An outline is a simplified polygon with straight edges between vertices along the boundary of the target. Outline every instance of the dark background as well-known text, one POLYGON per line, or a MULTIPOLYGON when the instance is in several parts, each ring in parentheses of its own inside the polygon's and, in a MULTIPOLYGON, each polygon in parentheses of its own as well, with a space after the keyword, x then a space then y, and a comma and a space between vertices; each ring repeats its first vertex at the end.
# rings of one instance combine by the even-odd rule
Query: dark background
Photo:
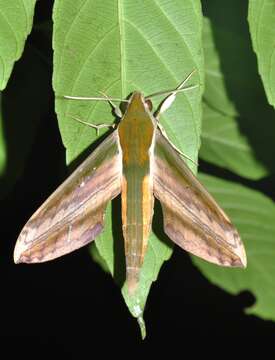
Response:
MULTIPOLYGON (((1 349, 9 350, 9 357, 25 355, 29 358, 44 358, 65 356, 69 358, 83 357, 100 349, 101 356, 110 351, 127 353, 126 347, 130 345, 132 350, 172 349, 186 353, 190 348, 194 352, 200 351, 200 338, 209 341, 205 351, 214 352, 220 342, 226 342, 226 352, 235 350, 235 344, 240 340, 252 349, 258 346, 261 339, 266 345, 275 340, 275 324, 244 313, 245 308, 253 305, 255 298, 247 291, 234 297, 208 282, 192 264, 188 255, 176 247, 172 257, 162 268, 157 282, 153 284, 144 315, 147 327, 147 339, 142 342, 136 321, 129 313, 120 292, 109 275, 103 272, 91 259, 87 247, 49 263, 31 266, 14 264, 12 257, 14 245, 21 228, 36 209, 66 177, 65 152, 60 136, 54 111, 54 99, 51 87, 51 41, 43 24, 51 19, 51 1, 38 1, 36 9, 34 30, 28 39, 23 57, 16 64, 7 88, 3 96, 3 107, 5 118, 4 130, 7 140, 9 166, 1 182, 10 190, 1 203, 1 259, 0 266, 1 282, 0 309, 1 349), (16 181, 12 182, 13 169, 23 151, 26 129, 35 135, 30 149, 26 150, 24 166, 16 181), (37 55, 41 61, 44 76, 38 79, 38 87, 29 91, 21 84, 31 84, 35 66, 32 62, 37 55), (36 95, 40 96, 40 87, 44 89, 43 100, 39 105, 39 115, 34 127, 29 124, 28 111, 37 100, 36 95)), ((245 181, 246 185, 260 190, 274 198, 274 176, 258 182, 245 181)), ((202 162, 201 170, 244 183, 245 180, 202 162)))

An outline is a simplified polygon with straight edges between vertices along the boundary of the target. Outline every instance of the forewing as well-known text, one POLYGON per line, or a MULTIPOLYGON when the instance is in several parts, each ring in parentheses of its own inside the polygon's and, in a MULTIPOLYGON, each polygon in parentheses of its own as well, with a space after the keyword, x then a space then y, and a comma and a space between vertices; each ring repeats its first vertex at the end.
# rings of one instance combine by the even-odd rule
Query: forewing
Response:
POLYGON ((121 190, 122 159, 118 143, 118 135, 117 130, 110 134, 105 140, 44 203, 34 214, 27 223, 23 229, 17 241, 14 252, 14 260, 16 263, 23 262, 31 263, 47 261, 61 256, 81 247, 90 242, 101 232, 103 228, 104 214, 107 202, 119 194, 121 190))
POLYGON ((173 148, 157 129, 154 157, 154 196, 161 201, 164 219, 164 229, 167 235, 179 246, 193 254, 213 263, 225 266, 235 266, 246 267, 246 256, 244 248, 238 233, 227 216, 212 197, 191 172, 179 154, 173 148))

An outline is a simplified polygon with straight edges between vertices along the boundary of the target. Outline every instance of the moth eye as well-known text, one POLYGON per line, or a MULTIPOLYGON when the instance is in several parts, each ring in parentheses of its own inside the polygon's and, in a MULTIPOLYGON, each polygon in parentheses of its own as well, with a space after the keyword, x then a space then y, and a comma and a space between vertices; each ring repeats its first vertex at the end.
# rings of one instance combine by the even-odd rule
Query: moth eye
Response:
POLYGON ((152 111, 153 107, 151 100, 147 99, 145 102, 146 105, 149 111, 152 111))

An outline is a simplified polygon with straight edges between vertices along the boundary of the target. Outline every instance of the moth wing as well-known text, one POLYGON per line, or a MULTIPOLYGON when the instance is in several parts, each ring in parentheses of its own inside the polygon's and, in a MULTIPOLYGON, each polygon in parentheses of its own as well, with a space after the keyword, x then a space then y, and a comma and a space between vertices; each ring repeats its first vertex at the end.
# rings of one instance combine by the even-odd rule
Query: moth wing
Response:
POLYGON ((33 215, 26 224, 22 230, 17 241, 14 252, 14 259, 15 263, 23 262, 31 263, 48 261, 73 251, 85 245, 93 240, 102 231, 104 223, 104 214, 107 202, 117 196, 121 191, 122 159, 118 143, 118 134, 116 130, 106 138, 104 142, 98 146, 95 150, 45 202, 33 215))
POLYGON ((173 148, 165 137, 157 129, 155 147, 153 173, 154 171, 153 189, 155 197, 161 202, 164 220, 164 231, 174 242, 187 251, 217 265, 246 267, 246 257, 245 250, 238 233, 223 210, 220 208, 213 198, 194 176, 181 157, 173 148))

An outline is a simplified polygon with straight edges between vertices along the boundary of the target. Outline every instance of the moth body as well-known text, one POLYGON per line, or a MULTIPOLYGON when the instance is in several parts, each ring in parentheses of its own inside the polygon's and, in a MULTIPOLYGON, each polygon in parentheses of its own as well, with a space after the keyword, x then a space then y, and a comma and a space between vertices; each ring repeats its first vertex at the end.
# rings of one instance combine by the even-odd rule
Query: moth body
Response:
POLYGON ((132 95, 130 103, 118 127, 119 140, 122 151, 122 188, 121 192, 122 218, 123 233, 125 246, 126 266, 126 274, 129 291, 133 294, 138 283, 140 270, 142 266, 148 243, 148 240, 151 229, 154 202, 152 174, 152 158, 156 125, 154 120, 141 93, 136 92, 132 95))

